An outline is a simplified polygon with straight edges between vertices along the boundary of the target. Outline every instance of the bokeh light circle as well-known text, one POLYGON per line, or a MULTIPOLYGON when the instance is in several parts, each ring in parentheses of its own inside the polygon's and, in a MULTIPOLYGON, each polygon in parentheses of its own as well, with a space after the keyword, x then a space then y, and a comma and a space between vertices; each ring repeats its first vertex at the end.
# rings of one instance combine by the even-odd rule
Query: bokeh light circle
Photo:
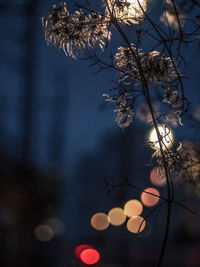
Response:
MULTIPOLYGON (((171 147, 173 143, 173 136, 172 131, 168 126, 164 125, 159 125, 158 128, 158 130, 161 136, 162 140, 161 144, 163 149, 164 150, 171 147)), ((159 145, 157 133, 155 128, 153 128, 150 133, 149 140, 152 144, 153 149, 157 150, 160 149, 160 145, 159 145)))
POLYGON ((115 226, 119 226, 123 224, 125 222, 126 218, 126 216, 123 209, 121 208, 116 207, 116 208, 111 209, 108 214, 108 218, 111 224, 115 226))
POLYGON ((94 229, 101 231, 102 230, 106 230, 104 229, 108 228, 109 224, 108 216, 104 213, 100 212, 95 214, 94 214, 91 219, 91 224, 94 229))
POLYGON ((100 255, 98 251, 94 249, 90 248, 83 250, 80 255, 80 259, 81 259, 83 263, 90 265, 96 264, 99 260, 100 259, 100 255))
POLYGON ((126 215, 126 216, 130 217, 135 216, 137 216, 141 214, 143 210, 143 206, 141 202, 139 200, 133 199, 128 201, 127 201, 124 206, 124 211, 126 215))
POLYGON ((65 226, 63 222, 63 221, 56 217, 53 217, 49 219, 46 222, 46 224, 50 226, 53 230, 55 234, 59 234, 58 235, 63 233, 65 230, 65 226))
POLYGON ((154 188, 150 187, 152 188, 146 188, 144 191, 146 192, 142 192, 141 196, 141 200, 144 205, 148 207, 152 207, 156 205, 159 201, 160 194, 158 190, 154 188), (153 194, 155 195, 150 195, 153 194), (151 194, 148 194, 149 193, 151 194))
POLYGON ((47 242, 53 239, 54 235, 54 233, 53 229, 49 226, 44 224, 45 225, 38 225, 35 229, 35 235, 37 239, 43 242, 47 242))
POLYGON ((165 185, 166 183, 166 178, 164 168, 160 166, 158 166, 154 167, 151 171, 150 176, 150 180, 153 185, 160 187, 165 185))
POLYGON ((81 244, 81 245, 76 246, 74 250, 75 255, 79 260, 80 258, 80 256, 83 251, 83 250, 88 249, 92 249, 94 248, 90 245, 85 244, 81 244))
POLYGON ((146 223, 144 219, 140 216, 134 216, 130 218, 127 223, 127 228, 131 233, 135 233, 136 234, 142 232, 144 230, 146 223))

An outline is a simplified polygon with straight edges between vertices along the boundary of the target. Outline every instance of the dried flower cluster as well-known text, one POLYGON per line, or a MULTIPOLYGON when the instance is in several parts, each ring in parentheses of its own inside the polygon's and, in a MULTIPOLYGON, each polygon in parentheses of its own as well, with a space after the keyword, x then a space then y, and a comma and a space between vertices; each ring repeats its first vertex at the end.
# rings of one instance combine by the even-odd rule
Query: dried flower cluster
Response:
POLYGON ((175 165, 173 161, 171 161, 171 167, 173 171, 174 177, 176 177, 176 180, 182 182, 188 182, 195 190, 198 195, 200 195, 200 153, 199 144, 194 144, 187 141, 185 141, 179 151, 177 162, 175 165))
MULTIPOLYGON (((200 153, 199 144, 192 144, 191 142, 185 141, 184 142, 179 144, 179 147, 174 147, 174 146, 170 149, 166 149, 163 151, 165 159, 166 162, 169 168, 173 178, 173 182, 186 182, 190 184, 194 189, 199 196, 200 194, 200 153)), ((159 150, 158 150, 154 152, 153 156, 156 160, 157 164, 162 166, 162 159, 161 154, 159 150)))
POLYGON ((144 11, 146 11, 146 0, 108 0, 106 1, 107 5, 105 13, 107 17, 111 19, 113 18, 117 19, 118 22, 125 24, 131 24, 129 23, 137 24, 142 22, 144 15, 144 11))
POLYGON ((182 125, 181 116, 182 113, 186 111, 187 107, 188 104, 187 99, 183 99, 183 97, 181 93, 180 93, 176 87, 174 89, 174 84, 167 83, 164 87, 164 89, 165 93, 163 98, 163 102, 169 105, 172 109, 179 123, 182 125))
POLYGON ((104 101, 115 102, 117 103, 117 108, 113 111, 117 113, 116 119, 116 123, 117 121, 119 127, 124 129, 125 128, 129 126, 132 121, 133 115, 133 111, 132 113, 134 102, 134 98, 129 93, 125 92, 120 92, 119 94, 115 96, 111 96, 107 94, 102 95, 107 98, 104 101))
POLYGON ((127 47, 119 47, 117 52, 115 56, 116 62, 116 66, 124 72, 135 79, 137 81, 141 81, 141 70, 145 78, 145 79, 152 83, 157 84, 167 82, 172 82, 177 79, 177 75, 174 68, 172 60, 169 56, 167 59, 164 55, 157 51, 154 51, 144 54, 141 49, 137 49, 132 43, 131 48, 127 47))
POLYGON ((110 40, 111 34, 108 28, 108 22, 98 13, 93 12, 85 15, 81 9, 76 11, 70 15, 66 7, 65 1, 58 6, 54 5, 52 10, 48 12, 47 16, 43 18, 43 24, 45 32, 45 38, 47 43, 51 45, 57 46, 63 49, 66 55, 70 56, 74 58, 84 49, 88 46, 89 47, 93 47, 97 44, 103 49, 106 41, 110 40))

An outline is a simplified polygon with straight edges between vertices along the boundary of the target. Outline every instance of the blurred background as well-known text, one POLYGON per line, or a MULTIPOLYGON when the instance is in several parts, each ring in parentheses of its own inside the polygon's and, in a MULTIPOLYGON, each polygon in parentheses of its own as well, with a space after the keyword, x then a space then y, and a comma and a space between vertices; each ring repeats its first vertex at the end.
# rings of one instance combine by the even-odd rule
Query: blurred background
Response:
MULTIPOLYGON (((156 266, 164 234, 166 207, 159 208, 146 220, 146 229, 137 235, 128 231, 125 223, 119 227, 111 225, 103 231, 98 231, 98 226, 91 225, 91 219, 94 214, 101 212, 107 214, 114 207, 122 208, 129 199, 140 199, 141 192, 125 186, 114 187, 109 194, 104 181, 123 183, 124 177, 128 177, 131 183, 141 188, 155 187, 162 195, 166 195, 166 187, 151 182, 149 178, 152 171, 151 157, 152 151, 144 146, 152 126, 143 122, 141 113, 136 114, 132 125, 123 132, 116 124, 112 105, 103 101, 102 94, 114 86, 110 81, 117 76, 108 70, 93 75, 94 69, 88 66, 89 61, 67 59, 62 50, 46 46, 40 18, 58 1, 46 0, 0 0, 0 29, 1 34, 0 55, 0 169, 0 266, 5 267, 42 267, 46 266, 55 267, 86 266, 92 262, 80 258, 80 252, 76 251, 78 245, 87 245, 98 251, 100 259, 94 266, 103 267, 156 266)), ((196 210, 198 215, 194 215, 179 207, 173 206, 169 240, 163 266, 200 266, 200 231, 199 198, 194 189, 176 181, 175 186, 176 200, 196 210)), ((175 138, 181 141, 190 140, 199 148, 200 110, 199 71, 200 67, 199 52, 192 47, 185 52, 189 77, 185 82, 186 95, 190 102, 190 110, 183 120, 184 126, 171 125, 175 138)), ((150 1, 152 16, 160 16, 161 1, 150 1)), ((110 48, 123 44, 114 31, 110 48)), ((144 207, 143 216, 150 211, 149 207, 144 207)), ((137 102, 136 111, 140 108, 141 102, 137 102)), ((72 8, 75 1, 68 1, 72 8)), ((131 36, 131 31, 127 29, 127 34, 131 36)), ((195 184, 200 184, 200 176, 195 184)))

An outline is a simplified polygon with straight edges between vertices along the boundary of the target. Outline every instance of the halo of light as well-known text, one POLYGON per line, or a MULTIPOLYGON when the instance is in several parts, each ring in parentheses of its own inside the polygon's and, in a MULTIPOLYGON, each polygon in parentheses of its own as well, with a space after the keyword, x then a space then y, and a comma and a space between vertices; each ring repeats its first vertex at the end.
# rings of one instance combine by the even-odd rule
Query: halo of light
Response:
POLYGON ((134 233, 136 234, 142 232, 144 230, 146 223, 146 221, 142 218, 144 217, 138 216, 134 216, 130 218, 127 222, 127 227, 128 231, 132 232, 130 233, 134 233))
POLYGON ((76 246, 74 250, 75 255, 79 260, 80 258, 80 256, 83 251, 83 250, 88 249, 92 249, 94 248, 90 245, 85 244, 81 244, 81 245, 76 246))
POLYGON ((111 209, 108 214, 108 218, 111 224, 115 226, 119 226, 123 224, 125 222, 126 218, 126 216, 123 209, 118 207, 111 209))
POLYGON ((54 232, 52 228, 48 225, 44 225, 46 224, 42 225, 38 225, 35 229, 35 235, 37 239, 43 242, 47 242, 53 239, 54 235, 54 232))
POLYGON ((81 259, 83 263, 90 265, 92 265, 98 262, 100 258, 100 255, 98 251, 94 249, 90 248, 83 250, 80 255, 80 259, 81 259))
POLYGON ((108 216, 104 213, 100 212, 95 214, 94 214, 91 219, 91 224, 94 229, 101 231, 102 230, 106 230, 104 229, 108 228, 109 224, 108 216))
MULTIPOLYGON (((173 136, 172 131, 168 126, 164 125, 158 125, 158 130, 161 136, 162 140, 161 144, 163 149, 164 150, 171 147, 173 143, 173 136)), ((149 138, 149 140, 152 144, 152 148, 156 150, 160 149, 160 145, 158 141, 158 138, 157 133, 155 128, 153 128, 150 133, 149 138)))
POLYGON ((142 192, 141 196, 141 200, 144 205, 148 207, 152 207, 156 205, 159 201, 159 198, 160 194, 158 190, 154 188, 146 188, 144 191, 146 192, 142 192), (151 194, 148 194, 149 192, 151 194), (155 195, 150 195, 153 194, 155 195), (147 191, 148 193, 146 193, 147 191))
POLYGON ((137 216, 141 214, 143 210, 143 206, 141 202, 139 200, 133 199, 128 201, 127 201, 124 206, 124 211, 127 217, 137 216))
POLYGON ((164 186, 166 183, 166 178, 164 170, 164 168, 160 166, 157 166, 153 168, 150 173, 150 180, 153 185, 160 187, 164 186))
POLYGON ((120 3, 122 5, 117 5, 117 1, 113 0, 108 0, 107 3, 109 7, 110 8, 106 8, 106 15, 109 16, 110 14, 109 10, 111 10, 113 16, 119 20, 122 23, 128 24, 133 23, 139 23, 143 17, 144 15, 143 9, 145 11, 146 11, 147 5, 146 0, 140 0, 140 4, 139 6, 139 4, 137 0, 121 0, 120 3), (140 5, 142 6, 142 10, 140 6, 140 5))

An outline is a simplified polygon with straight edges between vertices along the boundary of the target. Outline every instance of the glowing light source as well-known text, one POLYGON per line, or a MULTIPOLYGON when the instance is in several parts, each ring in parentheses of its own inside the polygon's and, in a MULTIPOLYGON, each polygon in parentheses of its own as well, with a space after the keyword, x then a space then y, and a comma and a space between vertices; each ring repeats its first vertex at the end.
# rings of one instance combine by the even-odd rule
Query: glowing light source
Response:
POLYGON ((109 16, 110 16, 110 12, 113 14, 111 15, 118 19, 119 22, 127 24, 132 23, 139 23, 143 17, 144 15, 143 9, 145 12, 146 10, 146 0, 140 0, 138 4, 138 0, 123 0, 119 1, 113 0, 109 0, 107 1, 109 8, 110 9, 106 8, 106 15, 109 16))
POLYGON ((83 250, 80 255, 80 259, 84 262, 83 263, 90 265, 92 265, 98 262, 100 258, 100 255, 98 251, 94 249, 90 248, 83 250))
POLYGON ((146 188, 144 191, 146 192, 142 192, 141 196, 141 200, 145 206, 150 207, 154 206, 159 202, 159 198, 160 194, 158 190, 154 188, 146 188), (150 195, 153 194, 155 195, 150 195), (147 193, 151 193, 149 194, 147 193))
POLYGON ((126 216, 123 209, 121 208, 116 207, 116 208, 111 209, 108 214, 108 218, 111 224, 115 226, 117 226, 121 225, 125 222, 126 218, 126 216))
MULTIPOLYGON (((171 147, 173 142, 173 135, 171 130, 168 126, 164 125, 159 125, 158 128, 159 134, 160 132, 161 139, 161 143, 163 150, 164 150, 171 147)), ((157 133, 155 127, 151 132, 149 138, 149 140, 152 144, 152 148, 156 150, 160 149, 160 145, 159 145, 157 133)))
POLYGON ((154 167, 151 171, 150 176, 150 180, 153 185, 158 186, 160 187, 165 185, 166 183, 166 178, 165 173, 163 167, 159 166, 154 167))
POLYGON ((38 240, 45 242, 47 242, 53 239, 54 235, 54 231, 53 230, 50 226, 46 225, 38 225, 35 230, 35 235, 38 240))
POLYGON ((82 252, 86 249, 93 249, 93 247, 89 245, 85 244, 83 244, 76 246, 76 247, 74 251, 75 255, 79 260, 80 258, 80 256, 82 252))
POLYGON ((143 210, 143 206, 141 202, 139 200, 133 199, 131 200, 130 200, 127 202, 126 203, 124 207, 124 211, 126 215, 126 216, 130 217, 135 216, 137 216, 141 214, 143 210))
POLYGON ((146 223, 144 219, 140 216, 134 216, 130 218, 127 223, 127 228, 130 232, 134 233, 138 233, 143 231, 145 227, 146 223))
POLYGON ((91 219, 91 224, 94 229, 99 230, 105 230, 109 225, 108 216, 104 213, 99 212, 99 213, 94 214, 91 219))

